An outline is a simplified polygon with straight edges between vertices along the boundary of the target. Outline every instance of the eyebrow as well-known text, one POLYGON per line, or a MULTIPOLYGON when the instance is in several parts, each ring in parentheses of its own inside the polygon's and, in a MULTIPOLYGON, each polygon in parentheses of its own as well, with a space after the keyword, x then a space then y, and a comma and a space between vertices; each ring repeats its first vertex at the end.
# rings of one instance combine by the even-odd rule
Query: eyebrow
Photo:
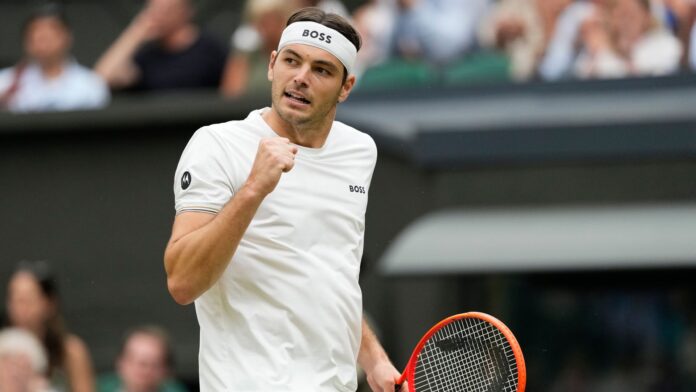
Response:
MULTIPOLYGON (((330 61, 326 60, 319 59, 317 60, 313 60, 312 62, 316 64, 322 65, 334 71, 338 71, 340 69, 337 65, 330 61)), ((301 59, 302 57, 301 55, 292 49, 288 48, 286 48, 282 51, 288 53, 293 56, 301 59)))

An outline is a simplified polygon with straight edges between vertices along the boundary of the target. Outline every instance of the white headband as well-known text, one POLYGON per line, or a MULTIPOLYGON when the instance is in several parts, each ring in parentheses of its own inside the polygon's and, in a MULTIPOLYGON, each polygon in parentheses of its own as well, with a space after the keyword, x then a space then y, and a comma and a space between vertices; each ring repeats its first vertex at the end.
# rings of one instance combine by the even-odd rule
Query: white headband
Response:
POLYGON ((286 46, 290 44, 301 44, 313 46, 324 50, 335 56, 345 67, 349 75, 353 74, 355 62, 357 54, 357 49, 347 38, 337 31, 328 27, 315 22, 305 21, 299 21, 291 24, 285 28, 280 39, 278 48, 278 52, 286 46))

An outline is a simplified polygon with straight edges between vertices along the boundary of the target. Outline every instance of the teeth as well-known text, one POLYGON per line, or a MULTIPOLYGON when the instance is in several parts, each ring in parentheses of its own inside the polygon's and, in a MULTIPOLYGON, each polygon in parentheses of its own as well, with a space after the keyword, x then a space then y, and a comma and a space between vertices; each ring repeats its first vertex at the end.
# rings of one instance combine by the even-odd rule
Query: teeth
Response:
POLYGON ((306 102, 310 102, 308 100, 303 97, 288 93, 287 94, 288 96, 293 98, 299 100, 306 102))

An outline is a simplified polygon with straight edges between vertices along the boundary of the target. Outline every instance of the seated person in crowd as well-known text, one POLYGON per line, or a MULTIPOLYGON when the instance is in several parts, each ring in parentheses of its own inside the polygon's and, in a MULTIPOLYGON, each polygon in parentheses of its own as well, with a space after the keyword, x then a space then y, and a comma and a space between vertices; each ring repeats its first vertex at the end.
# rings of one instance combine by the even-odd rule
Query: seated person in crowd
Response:
POLYGON ((11 276, 8 286, 7 297, 7 307, 8 319, 10 326, 21 328, 30 332, 41 341, 48 356, 48 368, 46 374, 51 384, 55 389, 76 392, 94 392, 94 376, 89 352, 84 342, 78 337, 67 332, 60 309, 58 292, 56 282, 47 264, 43 262, 22 262, 11 276))
POLYGON ((572 68, 574 60, 578 56, 580 35, 581 27, 592 17, 595 12, 596 8, 601 7, 604 0, 588 0, 578 1, 576 0, 567 5, 559 14, 552 33, 548 38, 548 45, 538 68, 538 73, 543 80, 550 81, 565 79, 572 77, 572 68))
POLYGON ((582 50, 574 66, 576 76, 583 78, 605 78, 635 76, 658 76, 676 73, 679 69, 683 49, 679 40, 655 18, 651 12, 649 0, 615 0, 596 8, 594 13, 586 20, 581 28, 581 38, 582 50))
POLYGON ((43 347, 36 337, 28 331, 18 328, 7 328, 0 331, 0 391, 5 392, 49 392, 53 391, 44 375, 47 368, 47 358, 43 347))
POLYGON ((341 16, 345 18, 350 18, 350 14, 345 6, 342 1, 338 0, 295 0, 295 9, 310 7, 315 7, 320 9, 327 13, 334 13, 341 16))
POLYGON ((371 67, 379 65, 390 59, 394 28, 397 12, 396 2, 393 0, 369 0, 364 2, 356 8, 352 16, 354 26, 360 35, 362 41, 362 45, 357 57, 355 66, 356 70, 355 72, 358 77, 371 67))
POLYGON ((293 2, 288 0, 247 0, 244 11, 246 22, 233 33, 231 40, 231 53, 225 70, 220 92, 229 97, 237 97, 248 92, 260 95, 270 92, 271 85, 267 76, 267 70, 271 52, 277 48, 286 20, 293 10, 293 2))
POLYGON ((120 352, 116 362, 116 373, 99 377, 98 386, 99 392, 185 392, 187 388, 170 378, 173 370, 173 353, 170 346, 168 335, 163 329, 156 326, 142 326, 128 332, 122 344, 120 352))
POLYGON ((21 112, 91 109, 105 106, 109 101, 109 91, 103 80, 89 69, 80 65, 70 55, 72 40, 71 30, 61 9, 53 4, 35 10, 25 23, 23 29, 24 58, 15 66, 0 70, 0 108, 21 112))
POLYGON ((108 83, 114 89, 123 89, 128 88, 140 90, 214 88, 219 86, 226 59, 226 51, 223 45, 210 35, 200 30, 193 22, 194 10, 190 0, 148 0, 144 8, 97 62, 95 69, 108 83))
POLYGON ((493 6, 479 28, 479 38, 482 46, 496 49, 506 53, 510 61, 510 75, 514 80, 523 81, 535 78, 538 64, 546 50, 546 46, 556 27, 556 22, 560 13, 570 4, 570 0, 538 0, 534 1, 522 0, 501 0, 493 6))
POLYGON ((458 59, 476 48, 476 34, 479 22, 482 18, 491 2, 490 0, 397 0, 398 9, 394 29, 394 41, 396 53, 400 57, 421 59, 433 64, 445 64, 458 59))

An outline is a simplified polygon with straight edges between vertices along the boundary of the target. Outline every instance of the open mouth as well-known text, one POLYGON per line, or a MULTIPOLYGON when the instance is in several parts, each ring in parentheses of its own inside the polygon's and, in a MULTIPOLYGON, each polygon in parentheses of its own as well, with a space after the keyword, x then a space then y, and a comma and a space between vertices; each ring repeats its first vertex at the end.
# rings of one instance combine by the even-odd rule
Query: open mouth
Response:
POLYGON ((294 93, 284 92, 284 96, 288 98, 293 101, 303 104, 310 104, 311 102, 302 96, 296 93, 294 93))

